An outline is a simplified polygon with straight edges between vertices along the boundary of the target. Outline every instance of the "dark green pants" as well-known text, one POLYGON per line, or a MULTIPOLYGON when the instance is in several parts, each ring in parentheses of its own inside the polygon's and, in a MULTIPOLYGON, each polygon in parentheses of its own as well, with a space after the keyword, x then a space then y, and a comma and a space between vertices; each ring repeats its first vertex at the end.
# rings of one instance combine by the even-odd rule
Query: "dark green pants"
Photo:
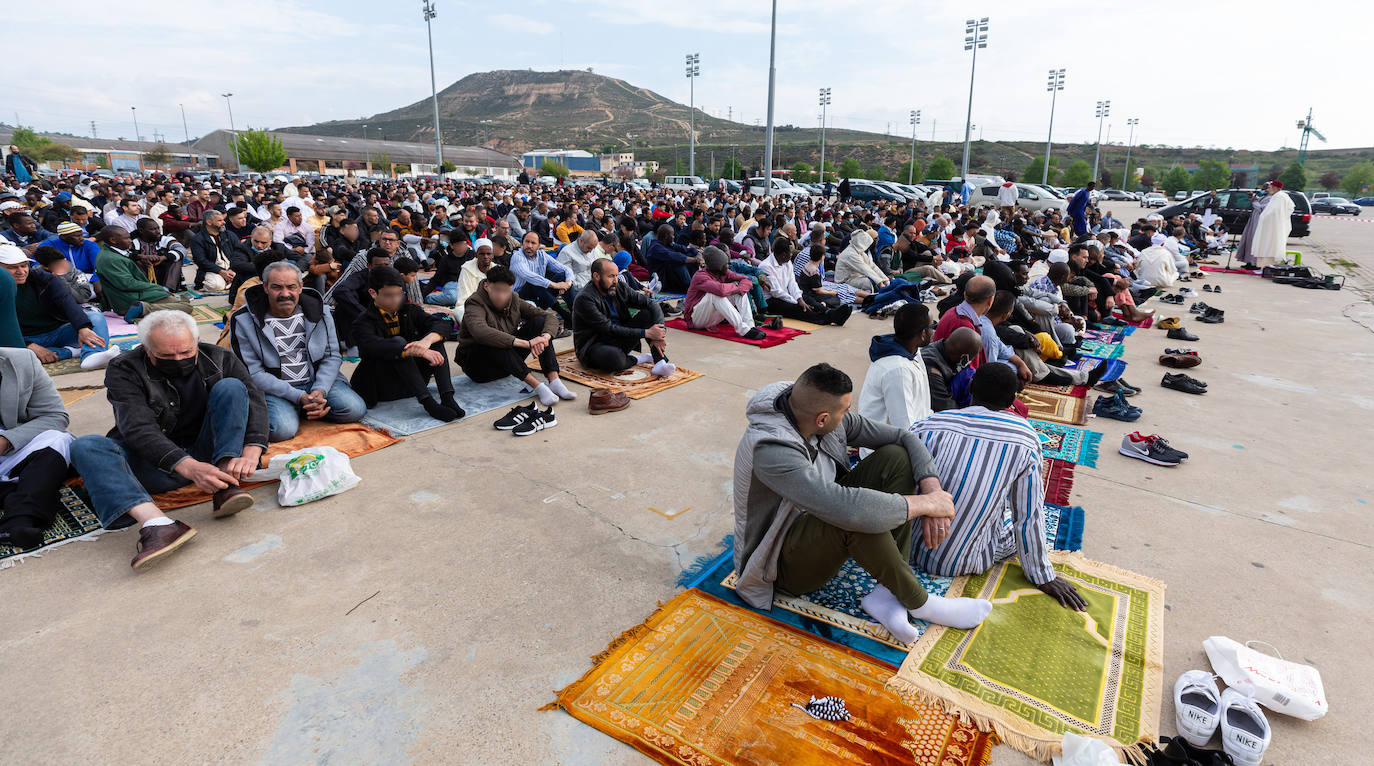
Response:
MULTIPOLYGON (((862 533, 843 530, 804 512, 789 529, 781 549, 776 587, 791 594, 803 594, 819 589, 839 572, 847 559, 852 558, 881 584, 887 587, 906 608, 913 609, 925 605, 927 594, 907 561, 913 532, 913 522, 907 521, 889 532, 862 533)), ((838 482, 844 486, 868 488, 884 492, 907 495, 916 494, 916 485, 906 450, 899 445, 886 445, 871 454, 838 482)))

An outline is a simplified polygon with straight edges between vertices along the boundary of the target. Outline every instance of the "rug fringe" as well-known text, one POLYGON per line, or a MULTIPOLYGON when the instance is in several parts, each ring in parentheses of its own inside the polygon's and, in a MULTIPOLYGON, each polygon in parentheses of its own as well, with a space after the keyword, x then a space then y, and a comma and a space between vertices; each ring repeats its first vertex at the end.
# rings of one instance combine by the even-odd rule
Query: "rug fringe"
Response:
POLYGON ((685 569, 680 573, 675 582, 676 586, 686 588, 692 587, 698 579, 709 571, 722 555, 733 548, 734 538, 732 533, 724 537, 719 543, 715 552, 699 556, 685 569))
POLYGON ((45 552, 73 542, 90 542, 109 532, 118 530, 98 529, 81 536, 64 539, 26 553, 17 554, 0 560, 0 571, 16 566, 29 558, 42 558, 45 552))
POLYGON ((1099 456, 1100 443, 1103 437, 1101 433, 1095 431, 1084 429, 1084 435, 1081 449, 1082 453, 1082 461, 1078 464, 1095 469, 1099 456))
POLYGON ((637 640, 652 630, 647 626, 665 607, 665 602, 659 602, 654 611, 639 624, 624 631, 621 635, 610 642, 606 649, 591 657, 591 667, 579 678, 563 688, 554 692, 556 696, 555 700, 536 709, 540 711, 554 710, 563 707, 563 700, 568 690, 578 685, 592 673, 618 649, 626 643, 637 640))

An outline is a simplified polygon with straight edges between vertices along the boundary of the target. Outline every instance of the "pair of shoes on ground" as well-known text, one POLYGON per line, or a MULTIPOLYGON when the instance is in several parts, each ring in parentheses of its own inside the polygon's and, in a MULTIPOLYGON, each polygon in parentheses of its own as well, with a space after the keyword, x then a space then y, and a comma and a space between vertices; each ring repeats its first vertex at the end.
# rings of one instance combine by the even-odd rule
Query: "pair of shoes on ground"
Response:
POLYGON ((1189 308, 1189 313, 1196 314, 1203 314, 1209 311, 1221 311, 1203 302, 1199 301, 1193 303, 1189 308))
POLYGON ((516 436, 528 436, 543 430, 557 426, 558 422, 552 404, 545 409, 541 409, 534 401, 527 404, 514 407, 504 416, 495 421, 494 426, 497 430, 510 431, 516 436))
POLYGON ((1207 393, 1207 383, 1182 373, 1171 374, 1165 373, 1161 382, 1162 387, 1180 391, 1186 393, 1198 395, 1207 393))
POLYGON ((1177 369, 1184 369, 1198 366, 1201 362, 1200 356, 1195 351, 1189 350, 1167 349, 1158 359, 1160 365, 1177 369))
POLYGON ((1166 330, 1172 330, 1181 327, 1181 323, 1179 317, 1167 317, 1160 320, 1156 325, 1159 329, 1166 330))
POLYGON ((1127 402, 1124 391, 1119 391, 1115 394, 1110 396, 1099 396, 1093 405, 1093 414, 1099 417, 1126 422, 1132 422, 1139 419, 1143 412, 1142 408, 1131 405, 1127 402))
MULTIPOLYGON (((178 549, 196 535, 196 530, 183 522, 176 520, 164 524, 140 527, 135 557, 131 561, 131 567, 136 570, 142 570, 178 549)), ((245 490, 236 486, 229 486, 215 492, 212 497, 212 518, 227 518, 251 507, 255 499, 245 490)))
POLYGON ((1145 435, 1137 431, 1124 435, 1119 450, 1120 454, 1160 466, 1175 467, 1188 458, 1188 453, 1175 449, 1162 437, 1153 434, 1145 435))
POLYGON ((1199 340, 1198 336, 1179 326, 1175 326, 1167 331, 1167 338, 1173 340, 1180 340, 1188 342, 1195 342, 1199 340))
POLYGON ((1197 763, 1209 766, 1233 763, 1239 766, 1259 766, 1272 738, 1271 728, 1263 711, 1252 697, 1230 687, 1219 692, 1214 675, 1202 670, 1188 670, 1180 676, 1174 687, 1174 696, 1177 728, 1180 736, 1167 742, 1164 752, 1168 755, 1188 758, 1197 763), (1227 759, 1205 748, 1219 729, 1221 738, 1222 752, 1227 759))
POLYGON ((1175 305, 1182 305, 1185 301, 1184 294, 1180 293, 1178 294, 1173 294, 1161 296, 1158 300, 1163 303, 1175 305))
POLYGON ((1178 296, 1185 298, 1197 297, 1197 292, 1190 287, 1184 287, 1179 289, 1178 296))
POLYGON ((1098 383, 1092 387, 1095 390, 1114 395, 1118 393, 1127 397, 1131 397, 1140 393, 1142 389, 1131 385, 1122 378, 1111 381, 1098 383))
POLYGON ((1203 287, 1204 292, 1222 293, 1222 288, 1219 284, 1214 287, 1209 284, 1203 287))
POLYGON ((1225 321, 1223 310, 1212 307, 1208 307, 1195 318, 1198 321, 1209 324, 1219 324, 1225 321))
POLYGON ((599 415, 623 410, 629 407, 631 400, 625 393, 603 388, 593 389, 589 397, 588 408, 590 415, 599 415))

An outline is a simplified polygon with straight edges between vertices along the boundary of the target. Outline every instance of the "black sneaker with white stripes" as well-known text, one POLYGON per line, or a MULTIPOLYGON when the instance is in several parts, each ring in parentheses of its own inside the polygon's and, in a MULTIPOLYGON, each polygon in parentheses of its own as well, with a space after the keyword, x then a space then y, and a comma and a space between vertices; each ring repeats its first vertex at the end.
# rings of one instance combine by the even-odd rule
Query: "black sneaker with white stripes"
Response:
POLYGON ((536 405, 532 401, 531 403, 514 407, 505 415, 494 422, 494 427, 498 430, 508 431, 513 430, 523 423, 539 411, 536 405))
POLYGON ((534 414, 511 430, 515 436, 524 436, 531 435, 545 429, 557 426, 558 422, 552 406, 545 410, 541 411, 536 408, 534 414))

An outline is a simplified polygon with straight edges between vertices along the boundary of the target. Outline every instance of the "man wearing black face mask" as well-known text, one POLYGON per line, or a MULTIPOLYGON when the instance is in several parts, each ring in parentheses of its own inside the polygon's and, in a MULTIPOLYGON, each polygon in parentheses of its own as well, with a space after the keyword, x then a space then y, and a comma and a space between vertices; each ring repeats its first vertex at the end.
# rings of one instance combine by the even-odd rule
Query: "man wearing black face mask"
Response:
POLYGON ((934 342, 921 349, 921 357, 925 364, 929 385, 931 411, 939 412, 968 405, 968 385, 960 386, 954 381, 968 368, 970 363, 983 351, 981 335, 971 328, 962 327, 954 330, 946 339, 934 342))
POLYGON ((253 498, 238 485, 255 471, 268 442, 268 419, 265 401, 245 365, 228 349, 198 341, 196 321, 182 312, 160 310, 148 314, 139 324, 141 347, 127 352, 110 363, 105 382, 115 415, 115 427, 105 436, 87 435, 71 445, 72 462, 82 476, 102 525, 110 529, 141 523, 137 553, 130 566, 139 570, 187 542, 196 532, 183 522, 170 520, 154 503, 150 496, 191 484, 213 496, 213 517, 228 517, 253 505, 253 498))

